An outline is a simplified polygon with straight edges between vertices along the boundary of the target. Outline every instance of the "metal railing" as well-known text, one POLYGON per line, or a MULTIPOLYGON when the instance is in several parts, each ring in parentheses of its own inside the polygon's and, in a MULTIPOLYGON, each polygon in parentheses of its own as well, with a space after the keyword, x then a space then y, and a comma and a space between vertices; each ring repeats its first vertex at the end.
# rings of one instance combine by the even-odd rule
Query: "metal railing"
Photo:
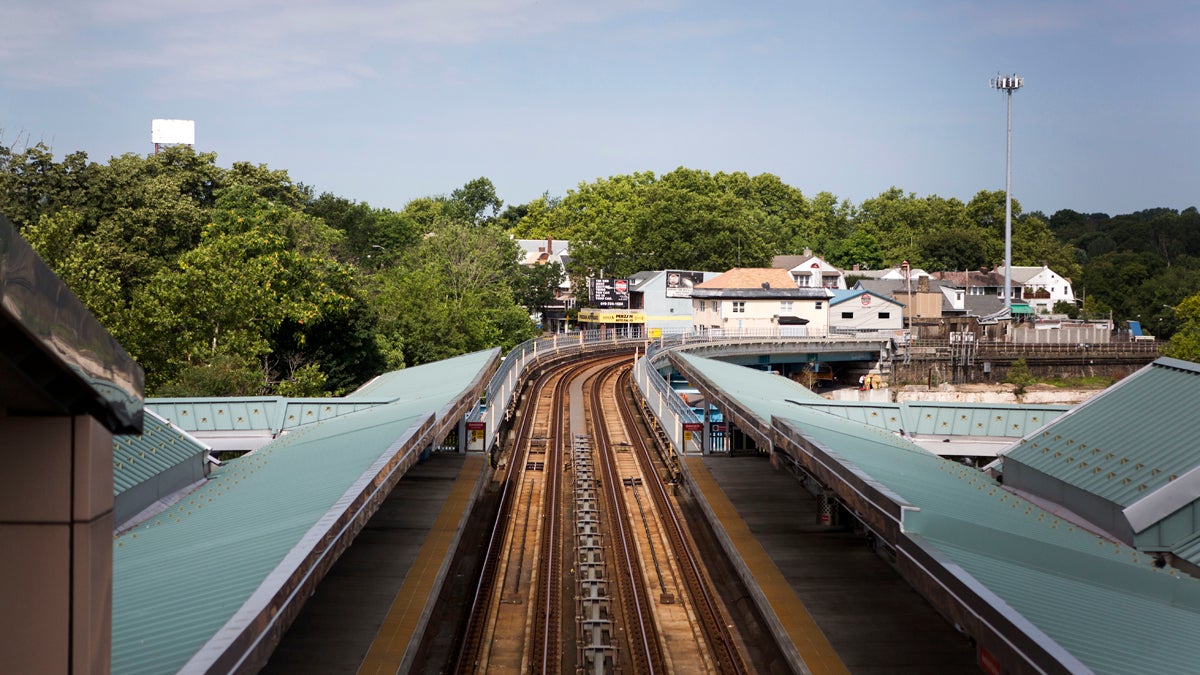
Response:
MULTIPOLYGON (((513 397, 518 390, 525 369, 533 361, 551 353, 580 352, 607 346, 628 346, 642 349, 643 356, 635 362, 633 376, 644 399, 669 439, 675 452, 681 453, 689 449, 684 439, 683 422, 702 422, 701 418, 685 403, 658 372, 654 362, 661 362, 667 351, 684 347, 710 344, 755 343, 845 343, 889 339, 892 331, 845 333, 807 332, 799 334, 790 327, 762 329, 693 331, 689 330, 665 331, 653 338, 628 336, 611 331, 593 330, 556 334, 523 342, 509 352, 486 387, 483 402, 467 415, 467 421, 485 421, 489 434, 485 441, 484 451, 489 453, 498 439, 498 431, 513 397)), ((702 443, 701 439, 693 438, 694 449, 698 451, 702 443)))
MULTIPOLYGON (((988 356, 997 357, 1010 356, 1054 356, 1088 354, 1127 355, 1149 355, 1158 353, 1159 343, 1146 341, 1128 342, 1089 343, 1030 343, 995 341, 976 341, 974 345, 977 357, 988 356)), ((954 346, 950 340, 934 339, 912 339, 905 347, 914 354, 933 354, 939 352, 947 352, 954 346)))

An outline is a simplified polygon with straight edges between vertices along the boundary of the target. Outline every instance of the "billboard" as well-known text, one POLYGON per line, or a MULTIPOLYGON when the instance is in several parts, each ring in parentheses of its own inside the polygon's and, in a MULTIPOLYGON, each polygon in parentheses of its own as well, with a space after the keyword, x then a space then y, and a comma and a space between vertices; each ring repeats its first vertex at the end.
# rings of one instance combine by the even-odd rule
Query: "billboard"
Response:
POLYGON ((628 279, 590 279, 589 284, 589 304, 594 307, 605 309, 629 309, 628 279))
POLYGON ((180 144, 195 145, 195 122, 191 120, 161 119, 153 119, 152 124, 152 144, 180 144))
POLYGON ((666 272, 665 291, 666 297, 673 298, 688 298, 692 297, 692 288, 704 281, 704 272, 669 270, 666 272))
POLYGON ((625 311, 601 311, 593 309, 581 309, 578 313, 578 319, 580 322, 613 324, 620 323, 630 323, 645 324, 645 315, 639 311, 635 312, 625 311))

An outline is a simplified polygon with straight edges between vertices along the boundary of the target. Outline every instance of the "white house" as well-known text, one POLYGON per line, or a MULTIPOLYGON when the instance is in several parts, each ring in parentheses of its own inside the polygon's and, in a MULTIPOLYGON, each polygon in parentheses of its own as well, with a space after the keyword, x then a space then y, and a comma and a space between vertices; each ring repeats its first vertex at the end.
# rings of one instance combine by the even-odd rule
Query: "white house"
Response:
POLYGON ((772 261, 772 267, 786 269, 798 287, 805 288, 826 288, 835 290, 847 288, 844 272, 818 256, 812 254, 811 250, 806 249, 803 256, 776 256, 772 261))
MULTIPOLYGON (((1056 273, 1047 266, 1012 266, 1011 277, 1014 287, 1019 287, 1023 289, 1021 296, 1026 303, 1030 305, 1037 314, 1052 313, 1055 302, 1064 302, 1075 303, 1075 298, 1070 280, 1056 273)), ((996 270, 1000 274, 1005 273, 1002 265, 996 270)))
POLYGON ((867 290, 844 290, 835 292, 829 303, 829 325, 831 332, 882 331, 903 329, 903 313, 904 305, 895 300, 867 290))
POLYGON ((896 266, 879 270, 853 269, 848 273, 852 276, 863 279, 876 280, 885 280, 890 281, 911 279, 914 284, 921 277, 927 277, 931 275, 923 269, 915 268, 909 270, 907 277, 902 266, 896 266))
POLYGON ((693 287, 693 328, 698 331, 759 331, 778 334, 823 335, 828 332, 828 303, 834 292, 824 288, 802 288, 797 286, 787 270, 776 268, 736 268, 693 287))
MULTIPOLYGON (((520 264, 526 266, 557 263, 565 270, 569 259, 569 241, 559 240, 549 238, 531 240, 523 239, 515 239, 522 252, 520 264)), ((565 332, 568 322, 565 313, 575 305, 569 276, 564 275, 555 294, 555 302, 543 309, 545 315, 532 314, 531 318, 545 328, 554 332, 565 332)))

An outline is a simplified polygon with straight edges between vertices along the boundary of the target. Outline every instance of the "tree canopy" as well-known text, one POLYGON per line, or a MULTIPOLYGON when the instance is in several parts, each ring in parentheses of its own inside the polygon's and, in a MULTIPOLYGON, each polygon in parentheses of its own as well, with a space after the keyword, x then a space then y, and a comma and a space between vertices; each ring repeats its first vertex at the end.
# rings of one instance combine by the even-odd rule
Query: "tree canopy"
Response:
MULTIPOLYGON (((581 288, 586 277, 625 277, 644 270, 687 269, 716 271, 769 264, 772 256, 812 251, 841 267, 881 268, 905 261, 925 269, 964 270, 999 265, 1004 253, 1004 192, 981 190, 970 201, 912 194, 895 186, 857 205, 825 191, 808 196, 771 174, 715 173, 681 167, 660 176, 644 171, 583 182, 560 198, 548 195, 506 208, 489 178, 479 176, 447 194, 416 198, 395 212, 293 182, 285 170, 245 163, 220 168, 216 155, 173 146, 151 156, 127 154, 97 164, 78 151, 59 159, 39 144, 19 151, 0 145, 0 210, 99 319, 146 368, 148 394, 320 394, 348 391, 380 372, 496 346, 511 348, 538 330, 530 319, 552 302, 565 273, 581 288), (568 270, 554 264, 522 268, 515 237, 572 241, 568 270)), ((1013 264, 1048 265, 1074 282, 1084 314, 1111 311, 1116 319, 1136 319, 1160 337, 1171 337, 1170 354, 1200 359, 1200 213, 1159 208, 1113 217, 1065 210, 1053 214, 1027 213, 1013 200, 1013 264)))

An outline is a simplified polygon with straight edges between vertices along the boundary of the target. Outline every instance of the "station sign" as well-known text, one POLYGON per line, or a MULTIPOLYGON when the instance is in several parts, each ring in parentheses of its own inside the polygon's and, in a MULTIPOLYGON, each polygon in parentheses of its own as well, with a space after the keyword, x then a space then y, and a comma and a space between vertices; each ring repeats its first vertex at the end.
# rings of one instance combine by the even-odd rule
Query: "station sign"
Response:
POLYGON ((725 433, 727 429, 726 423, 712 423, 710 429, 712 433, 716 434, 725 433))
POLYGON ((703 429, 703 423, 687 422, 682 423, 683 429, 683 439, 685 442, 693 440, 693 434, 699 434, 703 429))
POLYGON ((486 430, 486 422, 482 421, 467 421, 466 425, 468 440, 467 447, 469 451, 483 451, 485 442, 486 430))

